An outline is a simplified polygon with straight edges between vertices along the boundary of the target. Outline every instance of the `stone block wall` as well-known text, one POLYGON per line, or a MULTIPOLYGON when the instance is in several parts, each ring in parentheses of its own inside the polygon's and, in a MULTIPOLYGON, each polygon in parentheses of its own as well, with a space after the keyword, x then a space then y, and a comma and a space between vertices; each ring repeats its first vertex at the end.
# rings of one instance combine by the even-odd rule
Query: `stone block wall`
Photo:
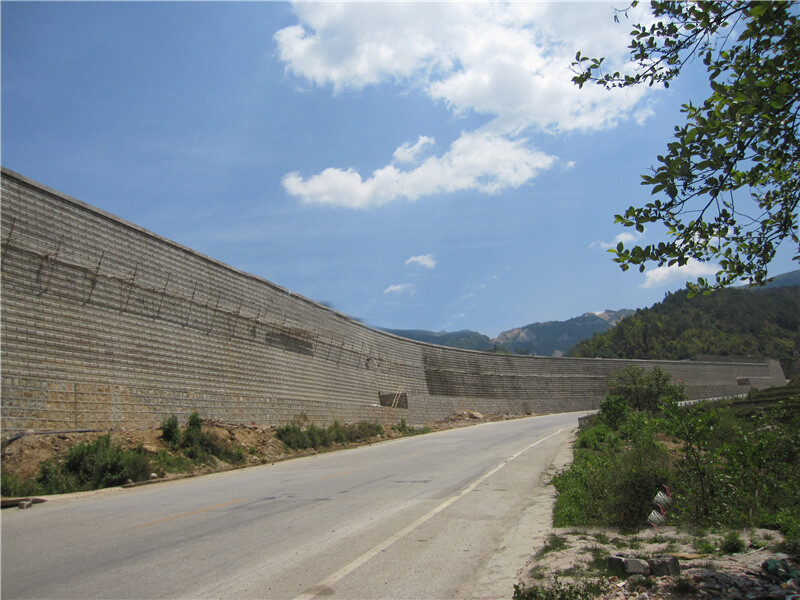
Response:
POLYGON ((203 417, 246 423, 275 424, 301 420, 323 424, 333 420, 426 423, 467 408, 486 413, 543 413, 595 408, 605 394, 607 376, 628 364, 659 365, 681 380, 692 398, 742 394, 751 389, 785 382, 775 361, 712 362, 625 361, 507 356, 443 348, 400 338, 373 329, 256 276, 247 274, 12 172, 2 170, 2 428, 4 432, 145 426, 156 424, 173 412, 184 419, 195 410, 203 417), (381 406, 380 396, 404 393, 408 408, 381 406))

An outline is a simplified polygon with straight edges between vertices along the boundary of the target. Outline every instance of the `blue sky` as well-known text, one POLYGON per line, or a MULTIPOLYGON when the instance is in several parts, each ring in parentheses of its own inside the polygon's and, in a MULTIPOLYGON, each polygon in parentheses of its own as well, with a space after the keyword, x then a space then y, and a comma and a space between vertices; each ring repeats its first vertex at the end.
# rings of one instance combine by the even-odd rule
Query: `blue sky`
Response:
MULTIPOLYGON (((625 69, 628 23, 615 24, 610 3, 435 3, 325 4, 173 2, 24 3, 2 2, 2 165, 238 268, 258 275, 380 328, 473 329, 489 335, 537 321, 564 320, 588 311, 649 306, 710 267, 698 264, 683 272, 663 269, 622 273, 606 249, 628 231, 613 224, 613 215, 650 197, 639 182, 669 141, 683 101, 705 98, 708 83, 690 69, 669 90, 644 88, 611 93, 592 85, 579 90, 570 81, 569 63, 578 49, 625 69)), ((789 249, 782 249, 771 275, 795 269, 789 249)), ((660 239, 657 226, 646 230, 643 241, 660 239)))

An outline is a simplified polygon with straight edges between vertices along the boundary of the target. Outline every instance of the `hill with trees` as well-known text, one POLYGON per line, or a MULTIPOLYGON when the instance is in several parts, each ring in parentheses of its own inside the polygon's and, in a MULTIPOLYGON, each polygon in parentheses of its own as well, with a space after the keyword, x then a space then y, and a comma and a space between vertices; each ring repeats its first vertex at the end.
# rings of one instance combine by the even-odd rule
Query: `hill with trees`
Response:
POLYGON ((761 356, 781 359, 793 357, 800 348, 800 286, 782 286, 765 288, 728 288, 690 297, 687 289, 667 294, 663 301, 648 308, 638 310, 611 329, 580 342, 568 352, 570 356, 585 357, 684 360, 699 355, 761 356))
POLYGON ((635 312, 629 309, 620 310, 607 310, 597 313, 586 313, 580 316, 564 321, 539 322, 502 332, 494 341, 500 347, 514 353, 544 356, 561 356, 580 341, 598 332, 604 332, 612 328, 624 318, 635 312))
POLYGON ((387 332, 402 337, 428 343, 457 348, 484 351, 492 351, 496 346, 489 337, 478 332, 469 330, 464 330, 453 332, 442 331, 436 332, 425 330, 409 330, 383 329, 387 332))

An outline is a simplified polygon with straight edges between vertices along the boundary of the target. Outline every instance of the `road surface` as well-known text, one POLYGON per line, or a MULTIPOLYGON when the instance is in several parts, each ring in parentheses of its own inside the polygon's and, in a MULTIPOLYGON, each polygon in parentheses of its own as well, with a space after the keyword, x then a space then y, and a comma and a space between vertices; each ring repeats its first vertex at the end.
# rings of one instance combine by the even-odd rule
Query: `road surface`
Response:
POLYGON ((545 529, 550 523, 549 492, 542 487, 543 476, 557 455, 563 456, 579 414, 571 413, 484 424, 402 439, 263 466, 123 490, 117 489, 52 500, 25 510, 7 509, 2 512, 2 598, 391 598, 510 598, 516 574, 532 551, 534 528, 545 529))

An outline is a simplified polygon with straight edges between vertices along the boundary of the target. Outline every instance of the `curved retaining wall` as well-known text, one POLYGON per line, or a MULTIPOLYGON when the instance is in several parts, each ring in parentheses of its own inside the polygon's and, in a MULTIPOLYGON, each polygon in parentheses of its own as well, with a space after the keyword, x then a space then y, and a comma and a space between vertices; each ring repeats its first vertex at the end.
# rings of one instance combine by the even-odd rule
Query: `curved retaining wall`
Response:
POLYGON ((2 428, 5 432, 138 426, 158 423, 172 412, 185 418, 191 412, 232 422, 271 424, 305 419, 324 424, 333 420, 425 423, 467 408, 487 413, 545 413, 595 408, 606 393, 605 378, 627 364, 659 365, 684 383, 691 398, 744 394, 752 388, 785 383, 776 361, 705 362, 631 361, 508 356, 452 349, 407 340, 373 329, 256 276, 249 275, 5 169, 2 173, 2 428))

